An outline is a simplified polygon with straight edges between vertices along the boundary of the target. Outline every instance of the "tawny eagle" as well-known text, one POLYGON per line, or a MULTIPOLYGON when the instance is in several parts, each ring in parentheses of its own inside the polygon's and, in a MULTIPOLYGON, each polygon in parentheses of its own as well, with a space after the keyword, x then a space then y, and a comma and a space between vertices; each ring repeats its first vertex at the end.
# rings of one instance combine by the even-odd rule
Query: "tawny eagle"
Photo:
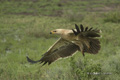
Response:
POLYGON ((76 51, 80 51, 83 55, 84 56, 85 56, 84 52, 92 54, 94 54, 98 53, 98 52, 100 49, 100 42, 98 38, 96 37, 100 37, 100 34, 98 34, 102 31, 95 29, 86 27, 82 27, 84 26, 82 25, 81 24, 79 28, 78 25, 75 24, 75 29, 56 29, 50 32, 50 34, 56 34, 60 36, 60 37, 48 50, 42 57, 40 60, 36 61, 31 60, 27 55, 27 58, 28 62, 32 63, 36 63, 38 62, 43 63, 44 66, 47 62, 48 64, 48 65, 55 61, 56 60, 58 60, 60 58, 64 58, 70 56, 72 56, 76 51))

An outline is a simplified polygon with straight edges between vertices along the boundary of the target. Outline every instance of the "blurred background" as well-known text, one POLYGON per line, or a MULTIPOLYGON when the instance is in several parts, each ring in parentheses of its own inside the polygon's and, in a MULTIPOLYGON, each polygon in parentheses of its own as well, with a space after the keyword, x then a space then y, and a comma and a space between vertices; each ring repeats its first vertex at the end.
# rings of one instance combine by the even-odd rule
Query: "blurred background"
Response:
POLYGON ((120 35, 119 37, 120 31, 120 0, 0 0, 0 80, 119 80, 120 78, 120 42, 120 35), (28 63, 26 59, 26 55, 29 55, 30 58, 36 60, 40 59, 42 54, 44 54, 48 49, 59 37, 59 36, 54 35, 50 35, 49 32, 54 29, 59 28, 71 29, 74 28, 74 24, 79 24, 77 25, 83 24, 83 26, 85 26, 97 28, 102 30, 102 38, 100 38, 101 44, 101 49, 98 54, 94 55, 86 53, 85 59, 80 52, 69 58, 59 60, 54 63, 53 62, 50 66, 46 65, 42 67, 39 63, 37 64, 32 64, 28 63))

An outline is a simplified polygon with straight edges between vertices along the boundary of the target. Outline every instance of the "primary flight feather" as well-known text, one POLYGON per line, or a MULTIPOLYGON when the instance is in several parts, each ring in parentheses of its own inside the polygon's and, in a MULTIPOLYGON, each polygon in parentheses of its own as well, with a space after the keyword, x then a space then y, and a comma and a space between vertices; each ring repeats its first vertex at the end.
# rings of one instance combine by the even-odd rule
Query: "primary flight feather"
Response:
POLYGON ((49 33, 51 34, 55 34, 60 35, 60 37, 48 50, 43 56, 40 60, 35 61, 31 60, 27 55, 27 58, 28 62, 32 63, 36 63, 38 62, 43 63, 44 66, 46 63, 50 64, 55 61, 59 59, 60 58, 68 57, 73 55, 76 51, 78 51, 82 52, 83 56, 85 56, 84 52, 85 53, 86 52, 87 53, 94 54, 98 53, 98 52, 100 49, 100 42, 98 38, 95 37, 100 37, 100 34, 98 34, 102 31, 96 29, 90 28, 88 30, 88 27, 83 27, 83 25, 79 25, 81 26, 79 28, 78 25, 75 24, 75 29, 59 29, 53 30, 49 33))

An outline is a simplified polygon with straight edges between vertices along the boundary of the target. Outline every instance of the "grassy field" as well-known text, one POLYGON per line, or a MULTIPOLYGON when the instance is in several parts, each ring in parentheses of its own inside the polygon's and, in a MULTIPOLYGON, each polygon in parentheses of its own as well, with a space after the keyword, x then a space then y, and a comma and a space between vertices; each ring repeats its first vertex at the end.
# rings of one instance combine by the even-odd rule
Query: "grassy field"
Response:
POLYGON ((120 31, 120 1, 118 0, 90 0, 92 1, 86 0, 0 0, 0 80, 119 80, 120 78, 120 42, 120 35, 119 37, 120 31), (85 26, 97 28, 102 30, 102 38, 100 38, 101 44, 101 49, 98 54, 94 55, 88 54, 86 53, 85 59, 82 55, 81 52, 78 52, 73 56, 69 58, 59 60, 54 63, 53 62, 50 66, 46 65, 42 67, 39 63, 37 64, 32 64, 28 63, 26 59, 26 55, 29 55, 29 57, 35 60, 36 60, 40 59, 42 54, 44 54, 47 50, 59 37, 59 36, 49 34, 50 31, 57 28, 65 28, 70 29, 74 28, 74 24, 78 24, 78 25, 82 24, 85 26))

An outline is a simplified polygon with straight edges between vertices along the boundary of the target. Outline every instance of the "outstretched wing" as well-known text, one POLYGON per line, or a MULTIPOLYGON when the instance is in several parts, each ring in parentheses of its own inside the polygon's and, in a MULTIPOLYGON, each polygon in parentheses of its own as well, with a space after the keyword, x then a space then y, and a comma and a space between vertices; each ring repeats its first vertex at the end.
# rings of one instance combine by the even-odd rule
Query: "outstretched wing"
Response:
POLYGON ((74 53, 80 48, 76 45, 61 38, 53 44, 43 56, 40 60, 36 61, 31 60, 28 56, 27 59, 29 62, 34 63, 38 62, 43 63, 44 66, 46 63, 50 64, 56 60, 60 58, 62 58, 70 56, 74 53))
POLYGON ((88 29, 88 27, 83 27, 83 25, 80 25, 80 29, 75 23, 75 26, 76 30, 72 29, 74 34, 75 34, 76 38, 77 38, 74 42, 75 44, 79 46, 80 50, 83 54, 84 56, 84 52, 90 53, 93 54, 99 53, 98 52, 100 49, 100 43, 99 39, 95 39, 96 37, 100 37, 100 33, 99 35, 100 31, 100 30, 95 29, 91 28, 88 29))

